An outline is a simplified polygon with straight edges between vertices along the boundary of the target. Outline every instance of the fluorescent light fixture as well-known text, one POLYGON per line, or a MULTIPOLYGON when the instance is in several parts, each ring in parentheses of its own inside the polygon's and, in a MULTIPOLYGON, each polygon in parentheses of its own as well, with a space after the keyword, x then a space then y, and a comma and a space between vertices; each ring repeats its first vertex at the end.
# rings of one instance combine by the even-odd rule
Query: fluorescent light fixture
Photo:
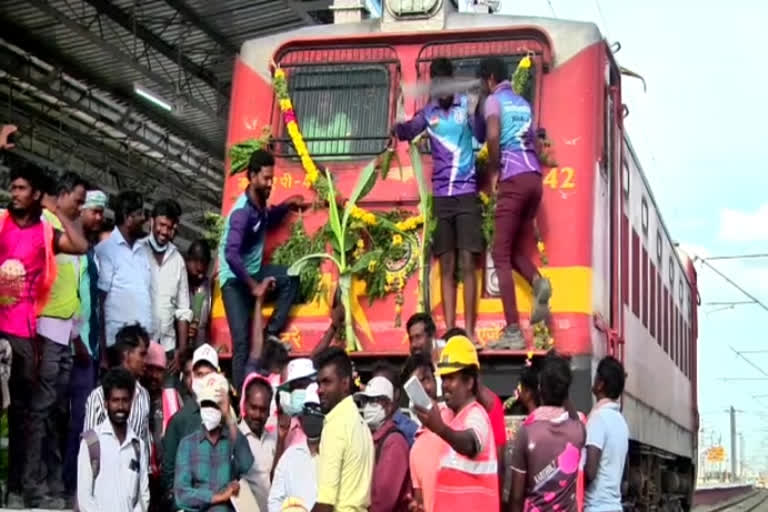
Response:
POLYGON ((173 104, 163 99, 159 96, 138 84, 134 82, 134 93, 148 101, 158 107, 171 113, 174 109, 173 104))

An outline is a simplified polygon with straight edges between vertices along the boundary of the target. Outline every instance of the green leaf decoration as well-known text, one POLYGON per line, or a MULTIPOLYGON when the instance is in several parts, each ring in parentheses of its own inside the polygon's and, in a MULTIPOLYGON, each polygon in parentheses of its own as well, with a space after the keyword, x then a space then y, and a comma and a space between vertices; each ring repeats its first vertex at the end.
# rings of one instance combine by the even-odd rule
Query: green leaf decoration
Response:
POLYGON ((378 261, 383 254, 383 250, 380 249, 376 250, 367 252, 359 259, 353 264, 350 270, 351 273, 354 274, 361 272, 368 269, 369 265, 372 261, 378 261))

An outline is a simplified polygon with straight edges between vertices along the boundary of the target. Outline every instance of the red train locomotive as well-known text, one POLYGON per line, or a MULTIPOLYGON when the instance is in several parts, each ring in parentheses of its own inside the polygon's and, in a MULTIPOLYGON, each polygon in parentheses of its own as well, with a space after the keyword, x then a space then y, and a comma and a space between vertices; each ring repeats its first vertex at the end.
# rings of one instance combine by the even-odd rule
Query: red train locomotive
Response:
MULTIPOLYGON (((386 5, 381 19, 363 19, 354 11, 337 11, 337 17, 350 16, 352 22, 302 28, 245 42, 235 67, 228 139, 229 145, 260 136, 264 125, 270 126, 278 141, 273 201, 297 193, 312 194, 304 187, 301 163, 279 148, 289 146, 271 83, 275 65, 285 71, 299 123, 308 140, 321 138, 313 120, 320 108, 331 108, 335 133, 325 136, 322 155, 313 155, 319 163, 333 168, 341 194, 348 194, 364 164, 384 149, 397 114, 400 82, 426 78, 431 60, 448 57, 459 73, 472 74, 482 57, 499 56, 512 68, 526 55, 532 56, 531 100, 538 129, 545 132, 558 165, 544 170, 544 198, 537 221, 549 260, 543 271, 553 284, 551 331, 557 349, 573 356, 574 379, 573 398, 579 409, 588 410, 592 404, 590 386, 596 362, 607 353, 617 354, 629 373, 622 407, 632 434, 625 498, 638 509, 689 507, 695 474, 698 422, 696 387, 697 293, 693 263, 678 251, 665 226, 622 121, 627 112, 621 97, 622 77, 611 50, 594 24, 561 20, 458 13, 446 2, 405 2, 427 6, 418 13, 386 5)), ((402 305, 390 296, 369 304, 363 282, 352 285, 355 328, 363 349, 356 357, 403 357, 408 352, 404 328, 393 323, 394 309, 400 306, 404 320, 417 309, 417 280, 415 276, 406 282, 402 305)), ((311 303, 296 306, 286 337, 300 354, 313 348, 328 325, 331 300, 323 295, 311 303)), ((419 197, 412 168, 405 166, 378 183, 361 206, 375 210, 397 207, 414 209, 419 197)), ((482 342, 491 341, 505 324, 492 264, 479 265, 478 336, 482 342)), ((482 351, 484 381, 503 396, 511 396, 526 354, 482 351)), ((229 337, 220 296, 215 297, 212 339, 228 353, 229 337)), ((436 261, 431 268, 430 307, 440 329, 442 321, 436 261)), ((225 215, 242 188, 241 176, 226 180, 223 208, 225 215)), ((302 219, 310 232, 325 224, 326 213, 318 210, 302 219)), ((531 290, 517 279, 519 310, 529 311, 531 290)), ((418 101, 405 101, 406 114, 412 115, 419 106, 418 101)), ((408 162, 405 144, 398 148, 403 163, 408 162)), ((271 248, 285 238, 288 231, 270 241, 271 248)), ((423 166, 429 175, 430 158, 424 157, 423 166)), ((330 268, 323 279, 330 283, 333 278, 330 268)), ((532 336, 524 314, 522 327, 532 336)), ((528 250, 537 253, 533 239, 528 250)))

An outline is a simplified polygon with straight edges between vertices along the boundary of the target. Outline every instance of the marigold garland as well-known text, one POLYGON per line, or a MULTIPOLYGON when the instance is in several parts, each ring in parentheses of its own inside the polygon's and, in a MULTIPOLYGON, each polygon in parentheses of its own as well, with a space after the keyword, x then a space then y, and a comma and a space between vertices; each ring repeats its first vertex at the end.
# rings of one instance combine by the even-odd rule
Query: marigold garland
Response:
POLYGON ((289 95, 288 90, 285 73, 281 68, 276 68, 274 75, 273 87, 278 98, 278 102, 283 118, 284 124, 299 159, 305 172, 304 185, 308 188, 314 188, 319 195, 323 195, 323 189, 324 181, 316 165, 310 155, 304 139, 297 122, 297 117, 289 95))

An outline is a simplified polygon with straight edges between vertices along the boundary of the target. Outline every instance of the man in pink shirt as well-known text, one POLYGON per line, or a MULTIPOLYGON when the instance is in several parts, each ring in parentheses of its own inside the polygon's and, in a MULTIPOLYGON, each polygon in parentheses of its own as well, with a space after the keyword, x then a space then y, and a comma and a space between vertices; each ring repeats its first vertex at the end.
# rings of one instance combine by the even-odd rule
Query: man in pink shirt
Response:
POLYGON ((45 171, 36 165, 28 163, 13 163, 10 174, 10 188, 11 200, 7 210, 0 211, 0 337, 11 345, 13 356, 10 390, 11 402, 9 413, 9 457, 8 508, 32 508, 48 504, 46 499, 47 489, 41 477, 41 456, 47 416, 56 397, 56 390, 37 379, 36 359, 42 350, 37 336, 37 318, 47 302, 56 274, 56 253, 82 254, 88 250, 88 244, 81 230, 72 219, 60 212, 54 201, 44 206, 60 220, 61 231, 42 219, 45 171))

